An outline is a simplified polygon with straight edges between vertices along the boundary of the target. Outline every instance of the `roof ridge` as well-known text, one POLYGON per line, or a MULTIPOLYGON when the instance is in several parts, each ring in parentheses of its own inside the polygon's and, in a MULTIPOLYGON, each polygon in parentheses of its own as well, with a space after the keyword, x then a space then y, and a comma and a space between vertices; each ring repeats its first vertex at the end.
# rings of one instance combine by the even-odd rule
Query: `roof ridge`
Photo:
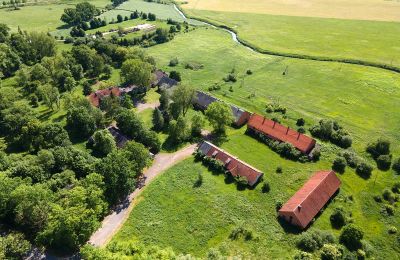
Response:
MULTIPOLYGON (((326 176, 310 191, 304 199, 300 202, 296 208, 304 202, 309 196, 311 194, 316 190, 329 175, 329 174, 333 172, 333 170, 330 170, 326 176)), ((307 184, 311 179, 312 178, 319 173, 324 172, 326 171, 319 171, 315 173, 302 187, 303 188, 305 184, 307 184)), ((300 191, 302 189, 300 188, 301 189, 296 192, 296 193, 300 191)))

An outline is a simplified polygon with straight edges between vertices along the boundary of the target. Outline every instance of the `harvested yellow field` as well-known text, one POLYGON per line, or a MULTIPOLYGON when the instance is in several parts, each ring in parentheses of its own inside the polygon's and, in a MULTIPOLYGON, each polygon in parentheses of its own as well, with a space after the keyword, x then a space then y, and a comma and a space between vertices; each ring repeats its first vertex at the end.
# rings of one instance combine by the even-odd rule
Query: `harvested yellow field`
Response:
POLYGON ((181 5, 184 9, 191 9, 217 11, 249 13, 258 13, 278 15, 300 16, 328 18, 387 21, 400 21, 400 0, 187 0, 187 4, 181 5))

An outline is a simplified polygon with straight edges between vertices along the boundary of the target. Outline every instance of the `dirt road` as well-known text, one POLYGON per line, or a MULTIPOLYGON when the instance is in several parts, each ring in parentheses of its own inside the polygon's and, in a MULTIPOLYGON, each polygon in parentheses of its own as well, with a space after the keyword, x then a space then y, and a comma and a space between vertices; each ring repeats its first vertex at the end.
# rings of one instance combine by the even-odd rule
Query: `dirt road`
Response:
POLYGON ((130 213, 133 207, 133 203, 132 202, 154 178, 175 164, 189 157, 195 150, 197 144, 193 144, 182 149, 174 153, 161 153, 156 155, 153 162, 152 166, 145 170, 144 175, 146 176, 145 185, 143 188, 135 190, 124 203, 119 206, 116 210, 109 215, 103 220, 101 228, 96 231, 91 237, 88 243, 99 247, 104 246, 110 241, 113 236, 120 228, 126 220, 130 213))

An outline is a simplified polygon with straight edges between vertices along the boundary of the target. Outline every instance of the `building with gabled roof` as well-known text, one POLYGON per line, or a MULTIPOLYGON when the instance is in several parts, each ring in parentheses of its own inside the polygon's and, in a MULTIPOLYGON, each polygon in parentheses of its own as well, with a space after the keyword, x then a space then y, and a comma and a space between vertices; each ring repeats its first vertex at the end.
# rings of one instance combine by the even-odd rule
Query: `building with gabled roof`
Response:
POLYGON ((260 180, 263 175, 263 173, 259 170, 242 161, 218 147, 211 143, 207 141, 203 141, 199 146, 198 151, 204 155, 218 160, 223 163, 224 167, 230 172, 233 177, 243 177, 247 179, 249 186, 253 186, 260 180))
POLYGON ((156 70, 154 73, 154 81, 152 82, 152 86, 154 87, 158 86, 160 90, 163 89, 168 89, 178 85, 178 81, 169 77, 168 74, 161 70, 156 70))
POLYGON ((304 154, 310 155, 310 154, 316 145, 316 140, 306 135, 300 133, 288 127, 284 126, 279 123, 257 114, 252 114, 248 122, 248 129, 261 134, 271 139, 292 144, 297 149, 304 154))
MULTIPOLYGON (((200 91, 196 91, 195 98, 193 103, 195 107, 201 110, 206 110, 211 103, 216 102, 224 102, 217 98, 207 93, 200 91)), ((234 120, 234 124, 237 126, 241 126, 245 124, 248 120, 250 118, 251 114, 243 109, 231 104, 227 104, 231 107, 232 113, 234 120)))
POLYGON ((338 190, 340 187, 341 183, 334 171, 330 170, 326 171, 318 171, 283 205, 279 211, 279 216, 283 218, 288 222, 301 228, 302 229, 306 228, 313 219, 327 203, 338 190))
POLYGON ((139 87, 134 85, 127 87, 123 88, 115 87, 109 87, 105 89, 101 89, 94 92, 87 96, 90 102, 93 106, 98 107, 100 106, 101 100, 111 95, 118 97, 122 96, 122 95, 130 93, 139 88, 139 87))

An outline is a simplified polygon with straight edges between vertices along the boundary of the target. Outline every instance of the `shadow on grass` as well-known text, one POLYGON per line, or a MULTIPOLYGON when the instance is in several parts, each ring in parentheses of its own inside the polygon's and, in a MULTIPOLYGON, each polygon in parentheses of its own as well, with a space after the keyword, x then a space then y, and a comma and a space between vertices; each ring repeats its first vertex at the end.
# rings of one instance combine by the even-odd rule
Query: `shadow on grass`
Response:
POLYGON ((162 149, 168 152, 174 152, 185 146, 187 144, 186 142, 182 143, 177 143, 173 141, 169 136, 162 145, 162 149))
POLYGON ((299 234, 303 231, 300 228, 289 223, 285 220, 282 218, 278 216, 277 219, 278 222, 284 231, 285 233, 290 234, 299 234))

